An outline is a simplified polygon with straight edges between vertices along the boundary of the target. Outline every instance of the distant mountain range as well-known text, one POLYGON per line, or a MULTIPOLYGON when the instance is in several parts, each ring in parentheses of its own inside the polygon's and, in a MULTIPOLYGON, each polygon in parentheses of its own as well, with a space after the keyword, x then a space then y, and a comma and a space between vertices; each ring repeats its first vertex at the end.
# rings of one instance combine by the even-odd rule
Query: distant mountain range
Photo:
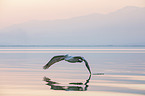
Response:
POLYGON ((145 45, 145 8, 133 7, 129 6, 131 7, 126 7, 111 13, 107 14, 93 14, 85 16, 77 17, 69 19, 60 20, 44 21, 31 21, 20 24, 14 25, 0 30, 0 45, 52 45, 145 45))

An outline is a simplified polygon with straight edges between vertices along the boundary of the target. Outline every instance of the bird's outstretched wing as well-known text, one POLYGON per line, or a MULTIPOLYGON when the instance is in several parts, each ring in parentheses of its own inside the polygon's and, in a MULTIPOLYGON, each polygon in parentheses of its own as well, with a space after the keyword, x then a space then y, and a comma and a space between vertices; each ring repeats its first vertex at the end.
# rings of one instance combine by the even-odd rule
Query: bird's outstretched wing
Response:
POLYGON ((85 63, 86 66, 90 74, 91 74, 91 72, 88 62, 83 58, 82 58, 85 63))
POLYGON ((65 55, 57 55, 59 56, 54 56, 43 68, 43 69, 47 69, 52 65, 55 63, 65 59, 65 55))

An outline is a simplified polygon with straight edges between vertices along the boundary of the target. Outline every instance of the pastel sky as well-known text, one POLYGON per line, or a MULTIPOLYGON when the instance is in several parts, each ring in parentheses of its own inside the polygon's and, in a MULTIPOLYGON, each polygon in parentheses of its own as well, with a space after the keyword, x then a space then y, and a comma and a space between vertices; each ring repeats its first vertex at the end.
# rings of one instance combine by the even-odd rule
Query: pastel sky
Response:
POLYGON ((145 7, 145 0, 0 0, 0 28, 2 28, 13 25, 13 24, 17 24, 25 22, 32 20, 49 20, 64 19, 91 14, 97 13, 106 14, 117 10, 126 6, 130 6, 145 7))

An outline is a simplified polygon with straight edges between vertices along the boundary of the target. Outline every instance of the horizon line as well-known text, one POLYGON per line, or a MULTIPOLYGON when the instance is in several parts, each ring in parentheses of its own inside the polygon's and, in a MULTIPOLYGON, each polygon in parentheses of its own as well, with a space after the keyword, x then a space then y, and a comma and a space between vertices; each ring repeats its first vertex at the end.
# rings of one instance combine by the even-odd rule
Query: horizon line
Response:
POLYGON ((145 45, 139 44, 141 45, 134 45, 136 44, 129 45, 131 44, 125 45, 112 45, 108 44, 98 45, 64 45, 66 44, 62 45, 56 45, 58 44, 54 45, 36 45, 38 44, 34 45, 36 44, 27 45, 23 44, 24 45, 0 45, 0 47, 145 47, 145 45))

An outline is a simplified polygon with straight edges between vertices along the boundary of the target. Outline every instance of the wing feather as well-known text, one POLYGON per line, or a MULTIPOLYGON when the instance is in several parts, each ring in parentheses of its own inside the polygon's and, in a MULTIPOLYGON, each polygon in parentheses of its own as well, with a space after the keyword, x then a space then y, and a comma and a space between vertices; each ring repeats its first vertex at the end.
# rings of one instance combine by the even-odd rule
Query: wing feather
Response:
POLYGON ((91 74, 91 71, 88 63, 83 57, 83 61, 84 61, 87 68, 90 74, 91 74))
POLYGON ((82 59, 84 61, 87 68, 90 74, 91 74, 91 71, 88 63, 85 59, 85 58, 80 56, 76 56, 73 58, 82 59))
POLYGON ((47 69, 52 65, 57 62, 61 61, 65 59, 65 55, 60 55, 58 56, 54 56, 43 68, 43 69, 47 69))

